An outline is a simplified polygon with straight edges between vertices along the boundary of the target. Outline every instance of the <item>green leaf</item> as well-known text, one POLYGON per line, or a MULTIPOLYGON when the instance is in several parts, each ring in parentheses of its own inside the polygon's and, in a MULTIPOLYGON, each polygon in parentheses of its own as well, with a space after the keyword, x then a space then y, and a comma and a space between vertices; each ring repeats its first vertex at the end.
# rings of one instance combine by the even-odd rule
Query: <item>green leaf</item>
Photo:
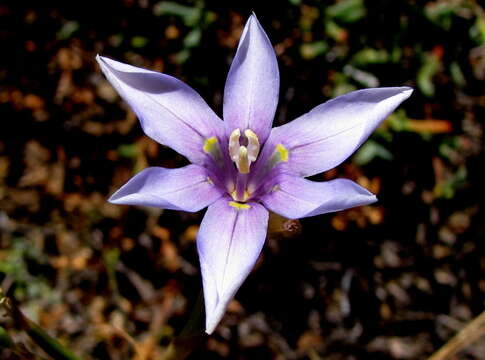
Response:
POLYGON ((13 348, 15 345, 12 339, 6 330, 1 326, 0 327, 0 349, 3 348, 13 348))
POLYGON ((156 16, 167 15, 172 15, 176 16, 181 17, 185 24, 186 25, 191 27, 195 25, 200 21, 202 13, 202 9, 199 7, 192 7, 169 1, 164 1, 157 3, 154 7, 154 13, 156 16))
POLYGON ((390 161, 393 159, 393 155, 383 146, 373 140, 368 140, 359 150, 353 158, 353 162, 354 162, 358 165, 363 165, 367 164, 376 158, 379 158, 390 161))
POLYGON ((103 251, 103 257, 104 263, 107 271, 108 279, 111 289, 115 295, 119 293, 118 289, 118 285, 115 272, 116 266, 118 263, 120 255, 120 252, 118 248, 114 248, 103 251))
POLYGON ((465 166, 460 166, 457 171, 448 179, 443 182, 437 184, 433 190, 436 197, 441 198, 450 199, 454 197, 457 190, 463 188, 466 184, 467 174, 467 170, 465 166))
POLYGON ((64 40, 70 38, 79 28, 79 23, 75 21, 67 21, 61 28, 57 33, 57 38, 61 40, 64 40))
POLYGON ((390 59, 389 53, 384 49, 364 48, 355 54, 352 59, 351 63, 356 66, 365 66, 371 64, 381 64, 388 63, 390 59))
POLYGON ((475 23, 470 29, 470 35, 473 40, 479 45, 485 45, 485 17, 483 16, 477 16, 476 22, 475 23))
POLYGON ((56 360, 81 360, 77 357, 68 349, 57 340, 49 335, 39 326, 31 321, 27 319, 27 329, 24 329, 31 339, 49 355, 56 360))
POLYGON ((459 87, 464 87, 466 84, 466 80, 464 75, 458 63, 454 62, 450 64, 450 70, 451 76, 455 84, 459 87))
POLYGON ((300 53, 303 59, 310 60, 324 53, 328 50, 328 46, 326 42, 322 41, 318 41, 316 42, 308 43, 300 45, 300 53))
POLYGON ((176 54, 174 59, 177 64, 182 64, 187 61, 190 56, 190 50, 186 49, 184 49, 176 54))
POLYGON ((135 159, 138 155, 139 151, 137 145, 135 144, 124 144, 119 146, 118 151, 119 155, 126 158, 135 159))
POLYGON ((350 65, 345 65, 343 71, 344 69, 344 74, 348 76, 356 81, 362 85, 366 87, 378 87, 379 85, 379 81, 376 76, 370 73, 356 68, 350 65))
POLYGON ((346 23, 352 23, 357 21, 366 16, 366 9, 363 0, 342 0, 331 6, 327 8, 326 12, 328 16, 332 18, 340 21, 346 23))
POLYGON ((387 125, 388 124, 392 131, 399 132, 404 131, 408 131, 409 128, 408 123, 408 118, 406 115, 405 111, 403 109, 399 109, 394 112, 395 113, 390 114, 386 120, 387 125))
POLYGON ((435 92, 435 86, 433 81, 433 77, 437 74, 440 68, 441 63, 437 56, 432 53, 424 54, 423 63, 421 67, 418 71, 417 78, 417 84, 419 88, 424 95, 428 97, 434 96, 435 92))
POLYGON ((50 356, 55 360, 79 360, 79 358, 72 353, 68 348, 63 345, 56 339, 51 336, 37 324, 26 317, 12 299, 5 297, 1 289, 0 290, 0 304, 7 312, 12 319, 15 327, 19 330, 23 331, 41 348, 50 356))
POLYGON ((333 21, 327 19, 327 21, 325 21, 325 33, 330 37, 336 41, 339 42, 343 41, 347 36, 347 31, 338 25, 333 21))
POLYGON ((190 48, 195 47, 200 44, 200 41, 202 36, 202 32, 200 28, 195 28, 195 29, 189 32, 186 36, 183 41, 185 47, 190 48))
POLYGON ((446 30, 450 30, 452 23, 452 18, 454 14, 454 5, 451 4, 451 2, 443 2, 436 1, 438 2, 428 3, 424 8, 424 13, 427 18, 436 25, 446 30))
POLYGON ((145 37, 141 36, 134 36, 131 40, 131 46, 135 48, 141 48, 145 47, 149 40, 145 37))

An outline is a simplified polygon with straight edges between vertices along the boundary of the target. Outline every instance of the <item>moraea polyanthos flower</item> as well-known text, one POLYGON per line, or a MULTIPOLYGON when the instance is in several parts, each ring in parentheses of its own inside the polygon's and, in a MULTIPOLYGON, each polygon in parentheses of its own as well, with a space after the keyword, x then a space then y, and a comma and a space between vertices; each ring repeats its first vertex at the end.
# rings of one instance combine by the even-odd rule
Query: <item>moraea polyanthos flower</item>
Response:
POLYGON ((194 212, 208 207, 197 236, 197 244, 202 274, 206 316, 206 333, 212 333, 223 315, 227 305, 252 269, 261 251, 266 237, 269 210, 288 218, 297 219, 341 210, 375 202, 377 197, 351 180, 340 179, 324 182, 314 182, 304 178, 329 170, 338 165, 351 155, 389 114, 413 92, 409 87, 374 88, 355 91, 321 104, 295 120, 279 127, 271 128, 278 100, 279 74, 275 53, 266 34, 253 13, 245 26, 225 84, 222 121, 192 88, 171 76, 139 68, 98 56, 97 60, 107 78, 137 115, 146 134, 154 140, 171 148, 188 158, 193 164, 177 169, 151 167, 141 171, 111 196, 109 201, 115 204, 139 205, 194 212))

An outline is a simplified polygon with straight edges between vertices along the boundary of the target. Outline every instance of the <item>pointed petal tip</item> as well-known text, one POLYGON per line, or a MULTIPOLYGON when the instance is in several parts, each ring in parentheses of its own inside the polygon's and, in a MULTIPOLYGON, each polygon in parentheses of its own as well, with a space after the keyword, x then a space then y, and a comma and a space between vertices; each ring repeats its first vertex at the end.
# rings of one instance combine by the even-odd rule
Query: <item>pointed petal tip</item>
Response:
POLYGON ((120 188, 111 195, 107 200, 109 203, 117 205, 131 205, 128 203, 126 203, 122 200, 127 196, 119 194, 121 188, 120 188))
POLYGON ((108 75, 111 71, 111 67, 108 61, 111 60, 98 54, 97 54, 95 58, 96 61, 107 78, 110 75, 108 75))
POLYGON ((228 302, 232 299, 232 295, 229 300, 218 304, 214 310, 210 313, 206 313, 206 327, 205 332, 209 335, 213 333, 222 319, 226 311, 226 306, 227 308, 228 302))
POLYGON ((125 186, 123 184, 123 186, 115 191, 108 197, 107 201, 112 204, 121 204, 120 201, 124 196, 120 194, 120 190, 125 186))
POLYGON ((107 202, 111 203, 112 204, 118 204, 117 197, 115 196, 116 194, 116 192, 110 196, 107 200, 107 202))
POLYGON ((376 196, 368 190, 351 180, 347 179, 336 179, 324 182, 315 182, 292 175, 284 174, 277 180, 279 191, 275 191, 265 195, 262 199, 264 205, 270 210, 289 219, 296 219, 341 211, 359 206, 369 205, 377 201, 376 196))
POLYGON ((414 89, 410 87, 406 86, 402 86, 404 87, 401 87, 402 91, 401 93, 407 98, 413 93, 414 89))
POLYGON ((207 319, 206 322, 206 328, 205 330, 206 334, 211 335, 214 331, 218 323, 210 322, 207 319))
POLYGON ((214 331, 224 315, 228 305, 253 268, 260 254, 265 241, 268 221, 268 212, 263 205, 256 203, 250 203, 249 208, 241 210, 230 206, 228 198, 221 198, 209 207, 202 221, 197 238, 197 247, 201 268, 204 296, 206 333, 210 334, 214 331))
POLYGON ((268 37, 257 17, 254 11, 253 11, 247 21, 247 22, 246 26, 250 28, 252 32, 257 30, 262 32, 266 38, 268 38, 268 41, 271 45, 271 43, 268 37), (256 26, 256 28, 253 27, 256 26))
MULTIPOLYGON (((116 63, 118 62, 108 57, 102 56, 98 54, 97 54, 95 59, 101 67, 103 69, 105 69, 111 72, 114 70, 112 69, 116 69, 116 63)), ((118 63, 121 64, 123 63, 118 63)))
POLYGON ((378 201, 378 199, 376 195, 371 193, 369 193, 369 196, 367 204, 364 205, 369 205, 374 203, 378 201))
POLYGON ((370 205, 377 202, 378 200, 377 196, 365 188, 361 187, 362 193, 361 197, 361 201, 359 205, 357 206, 365 206, 370 205))
POLYGON ((252 24, 254 21, 257 25, 261 26, 255 12, 253 11, 249 17, 247 22, 248 24, 252 24))
POLYGON ((99 54, 98 55, 97 53, 95 58, 97 62, 101 65, 104 65, 105 64, 105 60, 104 60, 105 58, 99 54))
POLYGON ((228 135, 236 128, 249 129, 255 132, 263 143, 269 135, 279 97, 279 72, 276 54, 270 40, 253 11, 247 20, 240 38, 235 56, 231 65, 225 85, 223 103, 223 115, 228 135))
POLYGON ((209 312, 206 310, 205 317, 206 315, 205 323, 206 327, 205 332, 209 335, 210 335, 214 332, 216 328, 223 316, 225 312, 225 307, 224 307, 221 312, 220 308, 219 304, 216 308, 209 312))
POLYGON ((359 185, 358 183, 354 183, 354 182, 348 179, 342 179, 356 188, 354 189, 361 193, 361 196, 364 197, 360 205, 361 206, 369 205, 378 201, 378 199, 376 195, 364 187, 359 185))

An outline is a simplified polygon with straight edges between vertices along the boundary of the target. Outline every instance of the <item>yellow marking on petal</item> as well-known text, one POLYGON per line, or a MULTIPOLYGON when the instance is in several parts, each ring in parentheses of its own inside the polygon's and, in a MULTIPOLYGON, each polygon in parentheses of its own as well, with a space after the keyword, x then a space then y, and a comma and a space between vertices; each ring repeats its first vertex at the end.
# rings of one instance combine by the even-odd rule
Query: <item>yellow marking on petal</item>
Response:
POLYGON ((289 150, 281 144, 277 144, 273 153, 269 159, 266 165, 266 171, 268 171, 275 167, 278 163, 284 162, 288 162, 289 158, 289 150))
POLYGON ((203 147, 203 151, 212 157, 217 164, 221 166, 223 162, 223 158, 222 154, 217 137, 213 136, 214 137, 207 138, 204 143, 203 147))
POLYGON ((237 209, 238 210, 247 210, 251 208, 251 206, 247 204, 240 203, 233 201, 229 201, 228 204, 233 207, 237 209))
POLYGON ((277 144, 275 148, 275 153, 277 153, 279 158, 278 161, 278 162, 282 161, 283 162, 288 162, 289 156, 289 152, 287 148, 286 148, 281 144, 277 144))
POLYGON ((210 185, 214 185, 214 183, 210 177, 207 177, 207 181, 210 185))
POLYGON ((213 136, 205 140, 203 147, 204 152, 211 154, 219 148, 218 144, 218 140, 217 137, 213 136))
POLYGON ((275 192, 279 190, 281 188, 277 185, 276 185, 272 187, 271 192, 275 192))

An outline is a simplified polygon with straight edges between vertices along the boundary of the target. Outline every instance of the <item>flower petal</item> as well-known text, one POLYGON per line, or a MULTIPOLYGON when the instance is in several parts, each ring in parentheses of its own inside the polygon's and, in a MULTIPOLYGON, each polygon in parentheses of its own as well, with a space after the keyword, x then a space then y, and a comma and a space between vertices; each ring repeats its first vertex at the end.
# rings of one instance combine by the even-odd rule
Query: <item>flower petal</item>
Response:
POLYGON ((338 211, 357 206, 366 205, 377 201, 376 197, 367 190, 351 180, 345 179, 340 179, 324 182, 315 182, 292 175, 282 174, 278 179, 274 190, 263 196, 261 200, 266 207, 272 211, 290 219, 295 219, 313 216, 326 213, 338 211))
POLYGON ((109 59, 98 55, 97 60, 103 72, 124 100, 129 104, 140 120, 144 132, 159 143, 169 146, 195 163, 201 163, 206 159, 206 155, 203 151, 203 146, 205 139, 215 136, 223 137, 224 131, 223 123, 194 90, 182 82, 168 75, 136 67, 109 59))
POLYGON ((197 246, 201 265, 206 313, 206 332, 211 334, 224 314, 227 305, 252 269, 262 249, 267 234, 268 212, 262 205, 255 203, 239 204, 240 208, 232 206, 228 198, 222 198, 209 207, 201 224, 197 239, 197 246))
POLYGON ((264 142, 269 135, 278 101, 279 83, 279 75, 278 66, 274 50, 266 34, 253 13, 247 22, 242 34, 235 57, 233 61, 225 84, 223 113, 226 126, 227 136, 237 127, 243 133, 245 129, 250 129, 258 135, 260 144, 264 142))
POLYGON ((185 167, 176 169, 168 169, 160 167, 152 167, 145 169, 136 175, 110 197, 109 202, 116 204, 150 206, 161 208, 194 212, 199 211, 212 203, 222 196, 222 192, 211 181, 207 172, 203 167, 196 165, 189 165, 185 167))
POLYGON ((282 144, 289 152, 289 161, 285 166, 285 170, 306 177, 331 169, 338 165, 351 155, 369 136, 388 115, 403 101, 411 95, 412 89, 408 87, 390 87, 359 90, 343 95, 318 106, 306 114, 289 123, 273 129, 264 149, 266 156, 273 151, 275 144, 282 144))

